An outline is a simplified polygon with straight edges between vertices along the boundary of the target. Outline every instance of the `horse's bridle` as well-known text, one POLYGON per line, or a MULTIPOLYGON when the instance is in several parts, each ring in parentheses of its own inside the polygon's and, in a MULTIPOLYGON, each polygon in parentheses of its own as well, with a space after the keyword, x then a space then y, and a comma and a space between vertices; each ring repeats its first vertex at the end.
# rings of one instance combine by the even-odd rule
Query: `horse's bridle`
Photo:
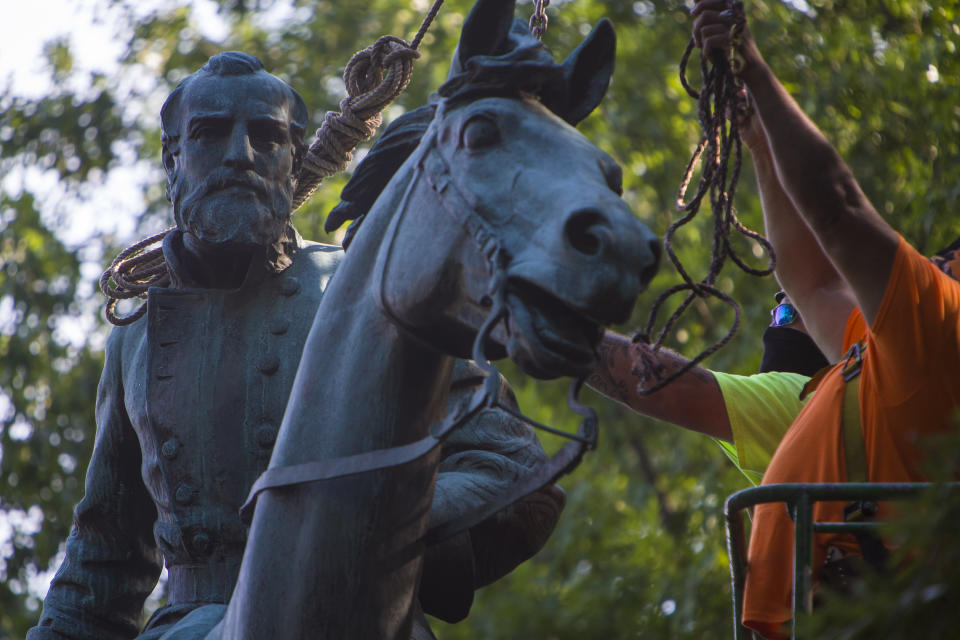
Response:
POLYGON ((506 319, 509 312, 506 300, 506 253, 501 247, 497 234, 469 202, 453 178, 449 166, 435 145, 436 133, 432 126, 426 133, 427 138, 418 147, 415 171, 406 188, 398 211, 387 233, 387 245, 378 287, 379 302, 382 308, 398 326, 418 340, 423 341, 414 328, 408 326, 390 309, 384 288, 394 241, 415 184, 422 177, 437 197, 441 205, 467 232, 486 261, 490 278, 483 304, 489 307, 489 312, 477 334, 472 347, 472 358, 487 374, 483 386, 476 390, 465 407, 430 426, 428 435, 412 443, 338 458, 267 469, 255 482, 241 510, 241 518, 251 522, 257 496, 263 491, 392 467, 414 461, 438 447, 452 431, 483 410, 498 408, 536 429, 545 431, 571 440, 545 463, 484 504, 447 521, 431 524, 426 537, 427 544, 439 542, 471 527, 528 495, 552 483, 578 466, 585 452, 596 447, 599 423, 595 411, 579 402, 578 395, 584 381, 583 377, 573 380, 568 393, 568 408, 582 417, 577 433, 570 433, 542 424, 499 402, 500 373, 486 357, 484 346, 499 321, 506 319))

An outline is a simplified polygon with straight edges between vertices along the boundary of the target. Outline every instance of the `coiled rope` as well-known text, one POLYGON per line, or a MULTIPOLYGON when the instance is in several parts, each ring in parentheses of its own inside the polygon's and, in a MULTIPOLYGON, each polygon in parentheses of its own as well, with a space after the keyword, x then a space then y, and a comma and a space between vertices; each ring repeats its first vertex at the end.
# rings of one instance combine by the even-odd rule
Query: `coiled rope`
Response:
POLYGON ((295 211, 314 193, 323 179, 346 170, 353 157, 353 152, 360 143, 370 139, 382 122, 381 112, 405 89, 411 79, 413 60, 421 55, 413 46, 394 36, 383 36, 374 45, 354 54, 345 69, 344 78, 348 96, 340 101, 340 112, 327 112, 323 124, 316 132, 316 138, 305 155, 298 178, 292 207, 295 211))
MULTIPOLYGON (((381 113, 410 83, 413 61, 420 56, 418 47, 445 0, 435 0, 410 44, 395 36, 383 36, 373 45, 354 54, 344 70, 344 80, 348 96, 339 104, 340 112, 328 112, 304 158, 296 182, 292 210, 296 210, 306 202, 324 179, 348 168, 357 146, 372 137, 382 121, 381 113)), ((146 313, 146 302, 128 316, 117 316, 115 307, 120 299, 145 298, 150 287, 164 287, 170 284, 170 276, 160 247, 149 248, 162 241, 165 236, 177 227, 170 228, 144 239, 123 250, 100 277, 100 289, 107 298, 105 314, 109 322, 118 326, 131 324, 146 313)))
POLYGON ((99 282, 100 289, 108 299, 105 308, 105 314, 108 321, 117 326, 128 325, 140 318, 147 311, 145 302, 129 316, 116 316, 116 306, 119 300, 145 296, 148 289, 153 286, 164 287, 170 284, 170 276, 160 247, 147 251, 147 247, 159 242, 175 227, 171 227, 163 231, 148 237, 123 250, 101 276, 99 282))
POLYGON ((644 350, 641 356, 644 371, 656 381, 651 385, 637 390, 642 394, 653 393, 675 380, 724 346, 732 339, 740 323, 741 309, 734 299, 717 288, 716 280, 728 258, 750 275, 765 276, 773 272, 775 264, 774 248, 762 235, 749 229, 739 221, 733 206, 734 195, 741 168, 742 150, 738 121, 746 106, 743 85, 739 77, 743 62, 739 52, 739 43, 745 20, 742 1, 732 1, 725 12, 731 23, 732 48, 728 60, 716 55, 712 61, 701 55, 702 88, 699 92, 692 88, 686 79, 686 68, 695 44, 691 38, 682 56, 679 70, 681 83, 689 95, 698 101, 698 118, 703 134, 685 170, 676 199, 677 210, 684 214, 670 225, 664 235, 664 251, 683 281, 661 293, 652 304, 645 328, 635 334, 633 341, 649 343, 658 312, 669 297, 686 291, 684 298, 663 326, 650 350, 644 350), (697 299, 717 298, 733 309, 735 319, 726 334, 682 367, 665 376, 655 355, 684 312, 697 299), (711 262, 706 276, 697 282, 692 278, 673 250, 672 241, 677 230, 695 219, 703 200, 708 197, 714 222, 711 262), (750 267, 735 252, 731 240, 733 230, 759 243, 768 255, 768 266, 762 270, 750 267), (698 164, 703 164, 696 194, 688 201, 684 199, 698 164), (731 154, 735 157, 732 171, 727 172, 731 154))

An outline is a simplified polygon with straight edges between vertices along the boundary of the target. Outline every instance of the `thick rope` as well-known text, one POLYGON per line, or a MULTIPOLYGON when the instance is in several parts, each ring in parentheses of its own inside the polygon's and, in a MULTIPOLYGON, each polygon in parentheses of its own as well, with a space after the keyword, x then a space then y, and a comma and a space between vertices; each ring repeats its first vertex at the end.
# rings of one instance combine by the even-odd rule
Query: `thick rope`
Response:
POLYGON ((359 144, 370 139, 382 122, 381 112, 405 89, 411 80, 413 60, 420 56, 418 47, 437 14, 444 0, 435 0, 410 44, 394 36, 382 36, 374 45, 354 54, 344 70, 344 80, 348 95, 340 104, 340 113, 328 112, 323 123, 303 160, 293 201, 293 210, 299 208, 319 186, 323 179, 346 170, 353 158, 353 152, 359 144))
POLYGON ((340 104, 340 112, 328 112, 323 123, 303 160, 293 201, 293 210, 299 208, 314 192, 325 178, 346 170, 353 157, 353 152, 360 143, 370 139, 382 121, 381 113, 407 86, 411 78, 413 59, 419 57, 420 53, 402 40, 393 36, 383 36, 372 46, 355 54, 346 67, 344 77, 348 95, 340 104))
POLYGON ((170 276, 160 247, 146 250, 150 246, 161 241, 175 226, 164 231, 144 239, 122 251, 102 275, 99 281, 100 289, 108 299, 105 310, 106 317, 114 325, 121 326, 130 324, 143 316, 146 311, 146 302, 131 314, 123 317, 116 315, 116 306, 119 300, 137 297, 145 298, 149 288, 153 286, 164 287, 170 284, 170 276))
POLYGON ((433 4, 422 22, 420 27, 417 33, 411 42, 410 47, 415 50, 419 48, 420 43, 437 15, 444 0, 435 0, 433 4))
MULTIPOLYGON (((340 104, 340 112, 328 112, 320 129, 305 155, 298 175, 291 211, 296 210, 314 193, 323 179, 345 170, 352 160, 353 152, 360 143, 370 139, 382 121, 381 112, 409 85, 413 60, 420 56, 418 47, 445 0, 435 0, 410 45, 395 36, 381 36, 374 45, 355 54, 345 68, 344 80, 348 95, 340 104)), ((100 278, 100 287, 107 299, 105 314, 110 323, 119 326, 130 324, 146 313, 146 302, 129 316, 119 317, 115 311, 118 300, 145 296, 150 286, 169 286, 170 276, 160 247, 145 251, 150 245, 161 242, 167 233, 176 228, 172 228, 140 241, 121 252, 100 278)))
POLYGON ((749 229, 740 222, 733 207, 734 195, 741 168, 742 146, 738 125, 739 111, 745 107, 742 83, 737 74, 742 68, 738 44, 745 21, 742 2, 735 1, 729 4, 733 45, 730 57, 711 60, 701 57, 702 90, 698 92, 689 85, 686 78, 686 66, 696 43, 691 39, 680 61, 680 80, 689 95, 698 101, 698 117, 703 134, 684 173, 676 200, 677 209, 685 214, 671 224, 664 235, 665 252, 684 282, 662 292, 654 302, 645 328, 634 336, 634 340, 649 343, 658 312, 667 299, 678 293, 687 292, 682 301, 666 322, 649 351, 642 356, 644 368, 656 381, 653 385, 637 390, 642 394, 653 393, 678 378, 731 341, 740 323, 741 311, 738 302, 714 286, 727 258, 750 275, 762 276, 771 274, 776 263, 772 245, 760 234, 749 229), (679 369, 664 377, 655 355, 682 315, 697 298, 705 299, 716 298, 730 306, 734 313, 734 321, 725 335, 679 369), (672 246, 672 241, 677 229, 695 219, 704 198, 709 199, 714 220, 712 255, 707 276, 695 282, 681 263, 672 246), (733 230, 759 243, 768 254, 768 266, 764 269, 751 268, 735 252, 731 240, 733 230), (684 200, 697 165, 702 165, 700 180, 696 194, 688 201, 684 200), (727 175, 731 152, 734 156, 733 170, 727 175))

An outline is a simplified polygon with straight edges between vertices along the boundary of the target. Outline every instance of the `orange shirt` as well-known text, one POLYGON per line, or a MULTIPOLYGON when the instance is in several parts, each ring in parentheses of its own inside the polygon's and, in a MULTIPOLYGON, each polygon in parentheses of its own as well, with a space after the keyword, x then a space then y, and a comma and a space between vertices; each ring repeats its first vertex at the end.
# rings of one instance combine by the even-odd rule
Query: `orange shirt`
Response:
MULTIPOLYGON (((866 344, 860 383, 860 410, 869 479, 878 482, 910 482, 926 480, 918 469, 924 436, 949 429, 956 409, 960 406, 960 385, 956 384, 960 367, 960 284, 938 270, 901 238, 885 294, 873 326, 868 328, 859 310, 852 313, 846 328, 844 349, 863 338, 866 344)), ((842 432, 842 402, 845 390, 839 364, 825 376, 786 434, 763 477, 763 484, 794 482, 818 483, 847 481, 842 432)), ((744 624, 775 638, 777 629, 792 617, 793 549, 793 524, 783 503, 757 505, 749 548, 743 615, 744 624)), ((814 573, 823 565, 828 545, 860 552, 852 536, 816 534, 814 544, 814 573)), ((816 503, 813 514, 817 521, 842 521, 843 503, 816 503)))

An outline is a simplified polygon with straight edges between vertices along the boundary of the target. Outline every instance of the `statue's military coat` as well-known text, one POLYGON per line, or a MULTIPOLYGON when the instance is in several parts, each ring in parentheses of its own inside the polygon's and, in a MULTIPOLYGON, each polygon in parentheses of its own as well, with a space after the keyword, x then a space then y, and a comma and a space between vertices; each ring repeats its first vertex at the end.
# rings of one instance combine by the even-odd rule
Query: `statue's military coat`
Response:
MULTIPOLYGON (((143 601, 154 588, 164 561, 168 569, 167 603, 147 626, 158 631, 204 603, 227 603, 237 577, 248 530, 237 513, 255 479, 266 469, 304 345, 323 291, 342 255, 340 248, 299 241, 290 266, 277 274, 255 264, 238 290, 155 288, 150 291, 146 316, 128 326, 114 328, 108 340, 105 366, 97 395, 97 433, 83 500, 78 504, 65 558, 50 586, 40 624, 27 635, 29 640, 53 638, 103 640, 135 638, 140 628, 143 601)), ((425 610, 446 619, 461 619, 469 608, 474 588, 498 578, 540 549, 555 524, 563 504, 562 492, 551 486, 456 538, 427 551, 420 597, 425 610)), ((487 498, 546 458, 531 431, 504 412, 486 411, 458 431, 446 444, 431 517, 444 520, 487 498)), ((456 368, 450 404, 481 382, 477 366, 461 361, 456 368)), ((167 241, 164 248, 169 266, 176 270, 177 257, 167 241)), ((504 384, 506 403, 513 400, 504 384)))

